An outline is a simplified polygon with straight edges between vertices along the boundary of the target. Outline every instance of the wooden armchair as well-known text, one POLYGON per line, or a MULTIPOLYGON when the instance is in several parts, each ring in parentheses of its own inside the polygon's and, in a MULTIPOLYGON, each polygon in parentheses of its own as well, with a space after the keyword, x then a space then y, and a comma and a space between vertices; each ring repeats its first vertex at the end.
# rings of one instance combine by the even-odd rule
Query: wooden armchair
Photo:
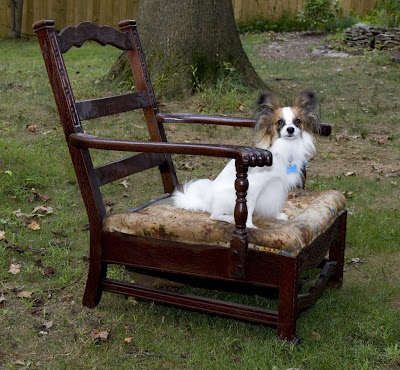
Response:
MULTIPOLYGON (((52 20, 39 20, 33 26, 38 38, 90 224, 90 264, 83 304, 91 308, 98 304, 104 290, 171 305, 278 327, 278 337, 296 342, 296 320, 300 311, 313 304, 327 285, 338 288, 342 284, 346 226, 346 203, 342 194, 335 191, 310 192, 299 188, 291 193, 285 209, 291 215, 290 221, 258 220, 258 229, 245 229, 247 211, 246 207, 247 173, 249 166, 271 166, 272 158, 268 151, 250 147, 217 145, 168 143, 162 124, 176 122, 252 127, 255 123, 252 119, 200 115, 159 113, 138 35, 135 21, 127 20, 119 23, 119 31, 107 26, 100 27, 90 22, 84 22, 74 27, 68 27, 57 34, 52 20), (176 209, 170 201, 170 195, 178 184, 171 154, 199 155, 232 158, 236 160, 237 177, 235 183, 237 198, 235 209, 235 225, 210 220, 209 215, 176 209), (87 40, 93 40, 102 45, 108 44, 127 52, 137 91, 123 95, 83 101, 75 101, 62 55, 74 46, 79 47, 87 40), (235 287, 246 292, 251 287, 256 287, 258 293, 273 288, 280 290, 278 311, 185 294, 165 289, 157 289, 107 278, 107 268, 109 264, 121 265, 158 276, 172 277, 176 280, 189 281, 198 285, 217 286, 222 289, 235 287), (159 168, 164 189, 161 196, 125 213, 107 215, 100 190, 101 186, 128 176, 155 167, 159 168), (81 121, 132 110, 143 109, 151 141, 137 141, 117 140, 92 135, 83 131, 81 121), (91 149, 139 153, 118 161, 94 167, 91 156, 91 149), (308 292, 299 295, 299 277, 304 270, 317 267, 321 269, 320 276, 308 292)), ((327 136, 330 132, 330 125, 321 125, 321 132, 327 136)))

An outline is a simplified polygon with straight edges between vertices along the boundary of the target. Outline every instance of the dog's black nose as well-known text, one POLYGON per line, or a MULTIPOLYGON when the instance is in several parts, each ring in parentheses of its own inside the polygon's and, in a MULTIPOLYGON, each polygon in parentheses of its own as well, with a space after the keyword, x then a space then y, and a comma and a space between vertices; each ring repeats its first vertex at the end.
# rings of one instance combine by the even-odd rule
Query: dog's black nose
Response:
POLYGON ((293 134, 294 132, 294 128, 293 127, 289 127, 288 126, 287 131, 289 134, 293 134))

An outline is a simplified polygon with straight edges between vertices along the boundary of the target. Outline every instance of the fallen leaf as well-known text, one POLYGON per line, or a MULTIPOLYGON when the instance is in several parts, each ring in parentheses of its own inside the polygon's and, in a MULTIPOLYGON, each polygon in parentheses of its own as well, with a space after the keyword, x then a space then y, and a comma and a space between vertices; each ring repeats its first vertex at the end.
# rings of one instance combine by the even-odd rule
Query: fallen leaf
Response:
POLYGON ((346 173, 345 174, 346 177, 352 176, 355 176, 357 174, 354 172, 350 171, 346 173))
POLYGON ((52 276, 54 275, 56 271, 55 267, 49 266, 42 268, 39 270, 42 276, 47 277, 52 276))
POLYGON ((35 308, 35 309, 31 311, 31 315, 38 316, 42 317, 43 315, 43 309, 41 308, 35 308))
POLYGON ((34 221, 27 225, 28 229, 29 227, 30 229, 35 231, 40 229, 40 224, 38 222, 34 221))
POLYGON ((21 212, 21 209, 19 209, 17 210, 12 212, 16 217, 20 217, 24 215, 25 214, 21 212))
POLYGON ((10 267, 8 271, 10 273, 15 275, 21 272, 20 271, 20 270, 22 266, 21 264, 17 264, 11 263, 10 267))
POLYGON ((14 211, 13 212, 14 215, 19 218, 25 218, 30 219, 28 218, 42 217, 53 213, 53 209, 52 207, 38 206, 33 209, 30 213, 26 214, 22 212, 21 213, 21 209, 14 211))
POLYGON ((71 294, 68 294, 60 298, 62 301, 66 302, 70 301, 75 297, 71 294))
POLYGON ((382 173, 383 169, 380 167, 376 165, 373 165, 373 169, 375 172, 382 173))
POLYGON ((34 208, 32 212, 26 215, 26 216, 30 218, 35 217, 42 217, 53 213, 53 209, 52 207, 38 206, 34 208))
POLYGON ((92 341, 100 340, 101 341, 107 341, 109 333, 109 331, 105 331, 97 329, 93 329, 91 333, 91 337, 92 341))
POLYGON ((5 304, 6 298, 4 296, 3 292, 1 292, 0 299, 0 306, 4 306, 5 304))
POLYGON ((25 362, 19 360, 15 360, 17 361, 13 362, 13 364, 20 366, 25 366, 25 362))
POLYGON ((134 306, 138 305, 138 301, 133 297, 128 297, 128 302, 132 304, 134 306))
POLYGON ((244 105, 240 105, 238 109, 240 112, 243 112, 245 108, 244 105))
POLYGON ((177 127, 174 125, 172 125, 169 127, 169 131, 173 132, 177 130, 177 127))
POLYGON ((316 340, 321 340, 322 338, 321 334, 315 331, 312 331, 311 334, 311 339, 316 340))
POLYGON ((39 125, 28 125, 27 127, 29 131, 33 132, 37 132, 39 129, 39 125))
POLYGON ((124 186, 126 188, 128 188, 129 184, 127 181, 128 180, 125 180, 120 183, 120 184, 124 186))
POLYGON ((36 189, 32 188, 31 191, 33 193, 33 197, 30 197, 29 200, 31 202, 39 200, 44 200, 42 201, 46 202, 52 199, 49 197, 45 195, 40 194, 36 189))
POLYGON ((5 233, 5 231, 0 230, 0 240, 6 240, 5 233))
POLYGON ((126 343, 130 343, 134 340, 133 339, 132 337, 128 337, 124 339, 124 342, 126 343))
POLYGON ((353 197, 354 193, 353 191, 349 191, 347 190, 343 192, 344 196, 347 198, 351 199, 353 197))
POLYGON ((18 299, 19 298, 22 298, 27 299, 31 298, 33 292, 29 291, 23 291, 17 294, 18 299))
POLYGON ((348 263, 355 264, 355 265, 362 264, 366 263, 367 261, 366 259, 355 257, 357 258, 353 258, 348 261, 348 263))
POLYGON ((40 327, 40 329, 44 331, 48 331, 53 325, 53 321, 46 321, 48 322, 44 322, 40 327))
POLYGON ((191 171, 200 166, 201 166, 201 164, 197 162, 192 162, 188 161, 190 162, 184 162, 181 164, 181 168, 182 170, 186 170, 191 171))

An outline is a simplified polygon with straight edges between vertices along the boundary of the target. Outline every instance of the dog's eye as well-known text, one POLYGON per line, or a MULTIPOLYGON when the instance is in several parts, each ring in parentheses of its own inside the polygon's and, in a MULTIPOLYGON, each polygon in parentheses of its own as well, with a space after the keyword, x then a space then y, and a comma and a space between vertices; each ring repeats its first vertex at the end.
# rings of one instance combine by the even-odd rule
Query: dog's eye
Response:
POLYGON ((300 126, 301 122, 301 120, 297 118, 297 119, 294 120, 294 124, 297 126, 300 126))
POLYGON ((277 124, 279 127, 283 127, 285 124, 283 120, 281 119, 280 118, 277 122, 277 124))

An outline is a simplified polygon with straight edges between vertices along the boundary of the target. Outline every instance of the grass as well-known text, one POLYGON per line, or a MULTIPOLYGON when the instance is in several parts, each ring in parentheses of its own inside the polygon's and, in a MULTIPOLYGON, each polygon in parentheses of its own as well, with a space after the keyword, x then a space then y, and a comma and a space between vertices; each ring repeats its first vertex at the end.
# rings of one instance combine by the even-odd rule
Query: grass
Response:
MULTIPOLYGON (((318 154, 308 175, 308 187, 316 190, 334 188, 347 193, 349 205, 345 282, 342 290, 327 290, 319 301, 298 320, 298 334, 302 339, 301 346, 295 347, 276 339, 276 330, 263 326, 136 301, 106 293, 97 309, 87 309, 80 305, 87 269, 88 237, 87 220, 67 151, 38 45, 35 41, 0 41, 0 203, 0 227, 5 239, 0 241, 0 302, 0 348, 0 368, 10 369, 25 368, 41 369, 64 368, 235 369, 282 369, 293 368, 316 369, 394 369, 400 367, 400 259, 399 244, 400 224, 398 176, 399 154, 398 66, 362 55, 340 60, 299 58, 295 60, 266 61, 259 58, 254 45, 264 42, 259 36, 250 35, 241 37, 246 51, 262 78, 269 81, 270 88, 287 103, 304 87, 314 87, 320 99, 322 119, 335 127, 331 138, 318 138, 318 154), (27 226, 35 220, 28 215, 37 206, 51 207, 53 212, 35 219, 41 229, 33 230, 27 226), (91 341, 92 329, 110 331, 106 342, 91 341), (20 266, 17 274, 8 273, 11 264, 20 266)), ((239 89, 231 91, 222 88, 218 91, 205 90, 184 101, 161 103, 163 111, 201 112, 251 116, 258 92, 239 89)), ((98 88, 103 93, 116 93, 121 87, 104 86, 95 74, 105 75, 118 53, 107 47, 101 55, 95 54, 97 46, 89 45, 81 50, 73 50, 69 56, 71 79, 79 98, 96 96, 98 88)), ((240 129, 177 124, 166 127, 170 141, 251 143, 250 132, 240 129)), ((139 203, 157 194, 158 174, 154 171, 136 180, 128 179, 128 187, 118 184, 107 186, 103 194, 114 211, 139 203), (143 181, 148 185, 140 191, 134 188, 135 181, 143 181)), ((90 132, 117 137, 145 139, 147 135, 141 114, 92 121, 84 127, 90 132)), ((215 175, 224 166, 224 161, 175 156, 180 180, 215 175)), ((272 304, 264 297, 234 296, 238 301, 255 300, 261 305, 272 304)), ((112 268, 112 276, 126 276, 124 269, 112 268)), ((99 164, 104 157, 95 157, 99 164)))

